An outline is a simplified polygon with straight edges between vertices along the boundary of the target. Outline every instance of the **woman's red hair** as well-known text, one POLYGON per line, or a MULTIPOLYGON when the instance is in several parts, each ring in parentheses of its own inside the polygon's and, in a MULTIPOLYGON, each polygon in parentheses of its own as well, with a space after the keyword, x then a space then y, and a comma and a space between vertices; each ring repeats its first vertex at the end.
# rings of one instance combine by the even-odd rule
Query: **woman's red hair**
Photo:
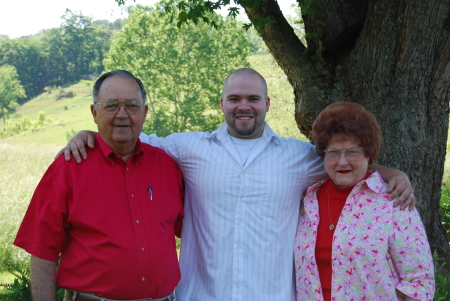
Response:
POLYGON ((345 140, 353 138, 358 145, 364 149, 364 154, 369 160, 369 164, 372 164, 378 156, 382 141, 381 130, 374 115, 365 110, 363 106, 357 103, 345 102, 338 102, 328 106, 319 114, 314 123, 312 129, 313 137, 316 147, 316 151, 319 156, 324 157, 327 147, 332 138, 336 137, 339 139, 345 140))

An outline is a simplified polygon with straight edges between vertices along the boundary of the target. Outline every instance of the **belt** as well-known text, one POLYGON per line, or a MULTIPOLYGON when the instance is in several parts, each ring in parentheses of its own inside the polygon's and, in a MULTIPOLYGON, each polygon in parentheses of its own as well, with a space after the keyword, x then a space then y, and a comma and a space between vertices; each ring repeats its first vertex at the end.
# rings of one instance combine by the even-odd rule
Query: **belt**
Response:
POLYGON ((176 299, 175 289, 172 293, 165 297, 156 299, 150 298, 134 300, 119 300, 109 299, 97 296, 95 294, 89 293, 79 292, 65 289, 65 296, 63 300, 66 301, 91 301, 95 300, 104 301, 175 301, 176 299))

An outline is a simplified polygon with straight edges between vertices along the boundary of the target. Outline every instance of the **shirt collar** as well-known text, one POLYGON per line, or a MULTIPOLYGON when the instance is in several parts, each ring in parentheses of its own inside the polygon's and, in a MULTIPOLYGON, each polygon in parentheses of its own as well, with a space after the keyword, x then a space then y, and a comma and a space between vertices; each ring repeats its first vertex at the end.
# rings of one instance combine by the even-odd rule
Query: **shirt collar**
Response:
MULTIPOLYGON (((270 127, 267 123, 268 122, 264 122, 264 130, 262 135, 260 138, 267 143, 272 139, 274 140, 277 145, 280 143, 280 138, 270 127)), ((221 141, 222 141, 229 137, 230 135, 228 131, 228 126, 226 122, 224 122, 218 129, 212 132, 209 138, 215 139, 213 138, 215 138, 221 141)))
POLYGON ((381 193, 385 192, 386 188, 386 184, 383 180, 380 175, 377 171, 374 171, 365 181, 361 181, 361 182, 365 182, 367 184, 368 188, 377 193, 381 193))
MULTIPOLYGON (((120 159, 121 159, 120 155, 116 154, 103 140, 100 135, 101 134, 97 134, 96 137, 96 141, 98 144, 100 150, 103 155, 108 161, 112 162, 112 158, 119 159, 116 157, 120 157, 120 159)), ((142 144, 139 138, 138 137, 133 155, 130 158, 131 160, 134 156, 136 161, 141 157, 144 152, 143 147, 142 149, 142 144)), ((119 160, 119 162, 123 162, 123 160, 119 160)))

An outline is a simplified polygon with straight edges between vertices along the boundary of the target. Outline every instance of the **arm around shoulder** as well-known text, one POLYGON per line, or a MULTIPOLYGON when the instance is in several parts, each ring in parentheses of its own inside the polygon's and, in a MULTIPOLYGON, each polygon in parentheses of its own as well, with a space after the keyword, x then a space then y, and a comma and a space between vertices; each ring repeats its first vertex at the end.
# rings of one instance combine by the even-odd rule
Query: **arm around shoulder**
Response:
POLYGON ((59 151, 55 158, 56 160, 60 155, 64 154, 66 162, 70 160, 70 155, 72 154, 77 163, 81 163, 81 158, 87 159, 86 146, 90 148, 94 148, 96 132, 85 130, 78 133, 73 137, 71 139, 65 147, 59 151))
POLYGON ((415 206, 416 200, 414 194, 412 186, 406 174, 399 170, 386 167, 374 163, 369 166, 369 170, 376 170, 380 175, 385 182, 388 183, 387 191, 386 191, 389 195, 390 200, 397 199, 394 203, 394 207, 401 205, 402 210, 408 207, 411 212, 415 206))

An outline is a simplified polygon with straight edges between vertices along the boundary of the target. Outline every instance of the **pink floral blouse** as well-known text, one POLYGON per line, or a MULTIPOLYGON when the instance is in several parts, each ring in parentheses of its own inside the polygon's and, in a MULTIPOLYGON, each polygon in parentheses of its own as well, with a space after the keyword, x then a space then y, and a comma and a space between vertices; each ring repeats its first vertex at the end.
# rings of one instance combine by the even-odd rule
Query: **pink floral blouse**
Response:
MULTIPOLYGON (((332 300, 383 300, 403 300, 403 294, 419 300, 433 300, 435 290, 433 264, 432 258, 424 228, 417 211, 400 211, 398 207, 394 208, 385 191, 386 185, 376 171, 369 178, 358 183, 353 189, 346 201, 334 234, 332 250, 332 300)), ((298 300, 323 300, 319 274, 315 258, 315 248, 319 218, 318 202, 316 194, 325 180, 322 180, 309 188, 302 204, 295 244, 296 295, 298 300)))

